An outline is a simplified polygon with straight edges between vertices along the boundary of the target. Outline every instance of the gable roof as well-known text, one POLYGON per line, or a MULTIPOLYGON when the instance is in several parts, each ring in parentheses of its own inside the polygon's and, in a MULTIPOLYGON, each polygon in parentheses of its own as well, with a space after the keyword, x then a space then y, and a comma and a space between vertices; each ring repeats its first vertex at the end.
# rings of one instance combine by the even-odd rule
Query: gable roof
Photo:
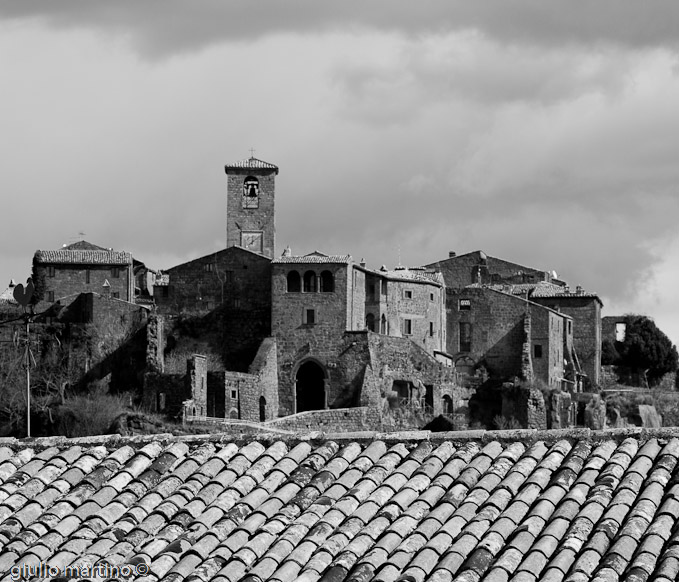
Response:
POLYGON ((3 438, 0 448, 0 572, 45 563, 55 568, 86 567, 102 564, 137 569, 138 579, 148 582, 323 581, 435 581, 638 580, 675 580, 679 570, 676 548, 679 543, 679 430, 675 430, 579 431, 368 434, 290 441, 259 439, 234 441, 225 436, 124 438, 108 437, 34 439, 23 443, 3 438))
POLYGON ((302 256, 283 255, 277 258, 273 259, 272 263, 279 264, 349 264, 353 262, 351 255, 327 255, 318 251, 315 251, 302 256))
POLYGON ((252 157, 224 166, 227 173, 231 170, 256 169, 257 170, 263 169, 270 170, 274 170, 275 174, 278 174, 279 168, 273 164, 252 157))
POLYGON ((131 253, 123 251, 116 251, 95 245, 86 241, 78 241, 57 250, 37 250, 34 256, 34 260, 39 263, 46 264, 86 264, 109 265, 132 265, 132 257, 131 253))
POLYGON ((491 284, 487 286, 496 290, 513 295, 520 295, 524 296, 528 295, 531 299, 536 298, 593 298, 602 303, 600 299, 596 293, 586 291, 581 288, 576 288, 575 292, 568 286, 560 285, 550 282, 543 281, 536 283, 510 284, 491 284))

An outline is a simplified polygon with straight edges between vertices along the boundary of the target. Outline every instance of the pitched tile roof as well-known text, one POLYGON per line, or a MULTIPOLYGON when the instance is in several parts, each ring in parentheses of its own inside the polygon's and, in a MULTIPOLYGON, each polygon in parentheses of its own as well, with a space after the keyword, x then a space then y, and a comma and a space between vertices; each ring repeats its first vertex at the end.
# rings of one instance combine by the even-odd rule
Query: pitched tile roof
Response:
POLYGON ((301 256, 284 255, 273 260, 272 262, 276 264, 349 264, 353 262, 351 255, 327 255, 317 251, 301 256))
POLYGON ((106 565, 137 569, 137 580, 178 582, 351 581, 498 581, 676 580, 679 570, 676 548, 679 543, 679 430, 586 431, 464 433, 358 434, 354 438, 283 441, 233 441, 221 436, 176 438, 166 434, 148 438, 92 437, 81 439, 37 439, 25 442, 2 439, 0 450, 0 575, 37 567, 41 562, 53 568, 81 567, 80 578, 100 579, 83 568, 106 565))
POLYGON ((67 245, 58 250, 37 250, 34 257, 38 263, 49 264, 88 264, 111 265, 132 265, 132 259, 131 253, 123 251, 116 251, 95 245, 86 241, 80 241, 67 245))
POLYGON ((544 282, 532 283, 510 284, 482 284, 476 283, 466 286, 472 288, 478 288, 485 287, 513 295, 528 296, 532 298, 565 297, 576 297, 599 298, 596 293, 586 291, 580 288, 574 291, 570 287, 549 282, 544 282))
POLYGON ((247 169, 267 169, 274 170, 277 175, 279 168, 272 164, 258 159, 250 156, 250 158, 238 161, 232 164, 228 164, 224 167, 226 171, 234 169, 236 170, 247 169))
POLYGON ((413 281, 432 283, 436 283, 443 286, 444 282, 443 275, 439 272, 421 268, 416 268, 412 269, 405 267, 400 267, 393 270, 389 270, 385 271, 381 270, 375 272, 392 280, 413 281))

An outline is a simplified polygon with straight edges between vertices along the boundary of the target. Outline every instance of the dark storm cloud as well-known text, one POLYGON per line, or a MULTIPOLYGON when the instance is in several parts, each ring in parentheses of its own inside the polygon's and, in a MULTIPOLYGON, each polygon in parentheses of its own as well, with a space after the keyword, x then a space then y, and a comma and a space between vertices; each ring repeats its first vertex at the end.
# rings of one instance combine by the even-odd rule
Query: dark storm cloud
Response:
POLYGON ((113 2, 102 0, 23 0, 19 2, 6 2, 0 5, 0 17, 7 19, 37 18, 57 27, 102 29, 129 36, 138 49, 147 56, 159 58, 185 51, 195 50, 224 41, 245 41, 279 33, 316 33, 339 29, 365 28, 418 34, 470 29, 478 30, 503 42, 545 45, 561 45, 565 43, 611 43, 636 47, 668 45, 676 46, 679 35, 679 3, 669 0, 650 2, 602 0, 580 1, 507 0, 488 2, 433 0, 426 2, 396 2, 392 0, 321 2, 314 0, 274 0, 225 2, 221 0, 117 0, 113 2))

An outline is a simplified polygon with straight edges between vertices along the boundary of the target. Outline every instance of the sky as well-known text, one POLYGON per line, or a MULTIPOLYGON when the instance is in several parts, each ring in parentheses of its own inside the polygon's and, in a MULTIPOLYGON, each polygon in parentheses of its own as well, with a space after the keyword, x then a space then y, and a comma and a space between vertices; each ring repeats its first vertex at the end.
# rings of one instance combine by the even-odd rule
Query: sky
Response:
POLYGON ((98 245, 128 251, 154 269, 168 268, 225 247, 226 178, 223 166, 254 155, 281 168, 276 182, 277 252, 289 245, 295 255, 316 250, 366 259, 368 266, 420 265, 475 250, 531 267, 557 271, 560 278, 601 295, 605 315, 645 313, 679 345, 679 228, 679 5, 676 1, 588 0, 402 1, 224 0, 23 0, 0 3, 0 287, 27 279, 36 249, 56 249, 82 238, 98 245))

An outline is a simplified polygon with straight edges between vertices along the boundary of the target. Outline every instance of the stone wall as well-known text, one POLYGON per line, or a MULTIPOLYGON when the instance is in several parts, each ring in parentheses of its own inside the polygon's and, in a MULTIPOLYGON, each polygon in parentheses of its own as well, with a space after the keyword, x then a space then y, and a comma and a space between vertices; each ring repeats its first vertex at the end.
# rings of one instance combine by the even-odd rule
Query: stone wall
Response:
POLYGON ((382 426, 381 414, 375 407, 355 407, 357 408, 334 409, 314 411, 307 411, 268 422, 265 426, 284 430, 299 431, 349 432, 381 430, 382 426))
POLYGON ((107 280, 110 286, 108 292, 111 297, 116 297, 126 301, 134 302, 134 293, 132 265, 81 265, 59 264, 50 265, 45 263, 39 263, 34 266, 36 276, 45 283, 45 291, 42 301, 37 304, 37 311, 44 310, 48 304, 59 299, 84 293, 91 292, 105 294, 106 290, 103 286, 107 280), (50 277, 50 267, 53 268, 54 275, 50 277), (50 292, 54 294, 50 301, 50 292), (114 276, 117 271, 118 276, 114 276))
POLYGON ((559 386, 565 375, 564 366, 564 329, 565 321, 563 317, 548 309, 532 304, 531 309, 531 337, 534 378, 543 382, 550 387, 559 386))
POLYGON ((205 356, 196 354, 187 360, 187 382, 191 393, 191 397, 197 410, 197 414, 201 416, 208 415, 208 398, 207 375, 207 361, 205 356))
MULTIPOLYGON (((601 381, 601 355, 602 331, 601 303, 597 297, 570 295, 562 297, 534 298, 533 301, 559 311, 572 318, 572 326, 573 346, 583 371, 588 377, 592 385, 599 385, 601 381)), ((615 337, 615 329, 613 323, 613 340, 615 337)))
POLYGON ((142 402, 144 409, 148 411, 167 415, 171 417, 176 417, 181 414, 184 401, 190 400, 191 395, 191 391, 187 383, 185 374, 162 374, 150 372, 145 374, 144 379, 144 386, 142 402))
POLYGON ((275 177, 278 170, 270 169, 236 168, 230 167, 227 171, 227 205, 226 228, 226 247, 241 246, 244 242, 241 237, 241 231, 259 232, 263 234, 262 254, 270 258, 275 257, 275 177), (243 208, 242 197, 244 180, 249 176, 255 176, 259 183, 259 199, 257 208, 243 208))
POLYGON ((276 342, 274 338, 267 338, 262 343, 255 359, 249 368, 249 373, 258 379, 254 385, 255 390, 241 393, 241 418, 247 420, 266 421, 277 418, 279 408, 277 352, 276 342))
POLYGON ((469 288, 460 290, 447 289, 447 351, 457 359, 465 355, 478 364, 483 364, 492 377, 507 378, 520 375, 522 368, 522 351, 524 343, 524 317, 529 309, 527 302, 522 299, 484 288, 469 288), (469 324, 471 328, 471 348, 469 352, 461 351, 460 336, 460 324, 469 324), (469 301, 469 309, 461 309, 461 300, 469 301))
POLYGON ((532 283, 549 279, 549 274, 543 271, 523 266, 507 261, 493 257, 489 257, 480 251, 476 251, 452 257, 427 265, 427 267, 440 271, 443 275, 446 287, 450 289, 460 289, 473 283, 500 283, 506 281, 516 283, 532 283), (479 271, 481 275, 481 281, 477 279, 479 271))

